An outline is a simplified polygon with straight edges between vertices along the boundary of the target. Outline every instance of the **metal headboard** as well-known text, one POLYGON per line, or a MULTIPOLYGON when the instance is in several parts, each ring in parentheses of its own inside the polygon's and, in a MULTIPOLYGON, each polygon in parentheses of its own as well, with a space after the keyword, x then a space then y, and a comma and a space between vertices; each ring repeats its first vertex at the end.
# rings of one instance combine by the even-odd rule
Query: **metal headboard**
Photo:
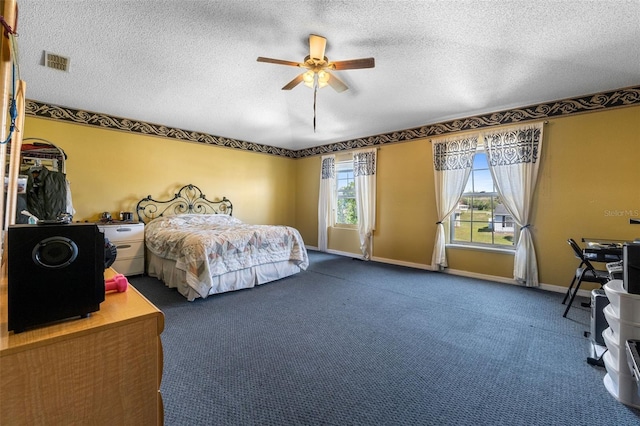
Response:
POLYGON ((233 209, 232 204, 225 196, 219 201, 209 201, 199 188, 193 184, 189 184, 184 186, 176 193, 172 199, 164 201, 155 200, 149 195, 138 202, 136 208, 136 213, 140 222, 147 222, 155 218, 166 216, 172 216, 180 214, 222 214, 231 215, 233 209))

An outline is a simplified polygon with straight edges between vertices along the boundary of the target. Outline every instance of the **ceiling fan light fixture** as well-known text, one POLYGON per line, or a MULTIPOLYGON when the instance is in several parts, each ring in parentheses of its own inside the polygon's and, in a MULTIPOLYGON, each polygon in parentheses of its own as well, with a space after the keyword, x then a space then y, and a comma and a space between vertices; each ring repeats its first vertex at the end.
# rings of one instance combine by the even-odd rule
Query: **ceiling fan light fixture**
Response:
POLYGON ((322 70, 318 72, 318 83, 320 88, 325 87, 328 83, 329 80, 331 76, 328 72, 322 70))
POLYGON ((313 88, 315 78, 315 74, 313 71, 309 70, 310 71, 306 71, 303 75, 303 80, 304 84, 308 87, 313 88))
POLYGON ((316 112, 316 97, 318 89, 329 85, 338 93, 344 92, 348 87, 339 77, 332 75, 329 71, 340 71, 354 69, 371 68, 375 67, 375 62, 374 58, 364 58, 330 62, 325 55, 326 43, 326 39, 321 36, 310 34, 309 41, 309 54, 305 57, 303 62, 298 62, 262 57, 257 58, 257 62, 262 62, 292 66, 306 69, 307 71, 299 74, 282 88, 282 90, 290 90, 301 83, 310 88, 314 89, 314 133, 316 126, 315 114, 316 112))

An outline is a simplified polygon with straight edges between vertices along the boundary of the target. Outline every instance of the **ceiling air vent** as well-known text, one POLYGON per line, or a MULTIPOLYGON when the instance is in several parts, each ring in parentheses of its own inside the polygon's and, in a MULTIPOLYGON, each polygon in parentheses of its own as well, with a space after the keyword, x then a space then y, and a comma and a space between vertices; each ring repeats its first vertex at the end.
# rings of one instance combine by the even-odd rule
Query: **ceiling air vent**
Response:
POLYGON ((45 60, 44 62, 45 66, 51 68, 62 71, 69 71, 70 58, 49 52, 45 52, 45 60))

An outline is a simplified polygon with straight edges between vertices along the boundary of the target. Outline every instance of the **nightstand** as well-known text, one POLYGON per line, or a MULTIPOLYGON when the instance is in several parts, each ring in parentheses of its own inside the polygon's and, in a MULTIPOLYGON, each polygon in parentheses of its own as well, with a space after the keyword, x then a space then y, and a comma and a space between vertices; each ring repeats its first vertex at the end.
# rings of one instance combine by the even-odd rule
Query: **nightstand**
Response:
POLYGON ((144 274, 144 223, 111 222, 109 223, 98 223, 98 228, 102 231, 112 244, 116 245, 117 251, 116 259, 112 267, 120 273, 126 276, 144 274))

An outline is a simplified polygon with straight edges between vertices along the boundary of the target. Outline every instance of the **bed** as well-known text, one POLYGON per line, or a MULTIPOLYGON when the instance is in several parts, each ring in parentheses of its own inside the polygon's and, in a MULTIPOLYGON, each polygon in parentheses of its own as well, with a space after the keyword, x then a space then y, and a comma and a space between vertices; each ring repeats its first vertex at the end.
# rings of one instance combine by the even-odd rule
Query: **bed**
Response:
POLYGON ((149 195, 138 202, 136 208, 137 218, 145 224, 146 269, 148 275, 160 279, 170 288, 175 288, 190 301, 215 294, 248 288, 287 277, 305 270, 309 263, 306 249, 300 233, 294 228, 286 226, 260 225, 247 224, 232 216, 233 205, 225 196, 219 201, 209 201, 197 186, 190 184, 182 187, 171 199, 162 201, 156 200, 149 195))

